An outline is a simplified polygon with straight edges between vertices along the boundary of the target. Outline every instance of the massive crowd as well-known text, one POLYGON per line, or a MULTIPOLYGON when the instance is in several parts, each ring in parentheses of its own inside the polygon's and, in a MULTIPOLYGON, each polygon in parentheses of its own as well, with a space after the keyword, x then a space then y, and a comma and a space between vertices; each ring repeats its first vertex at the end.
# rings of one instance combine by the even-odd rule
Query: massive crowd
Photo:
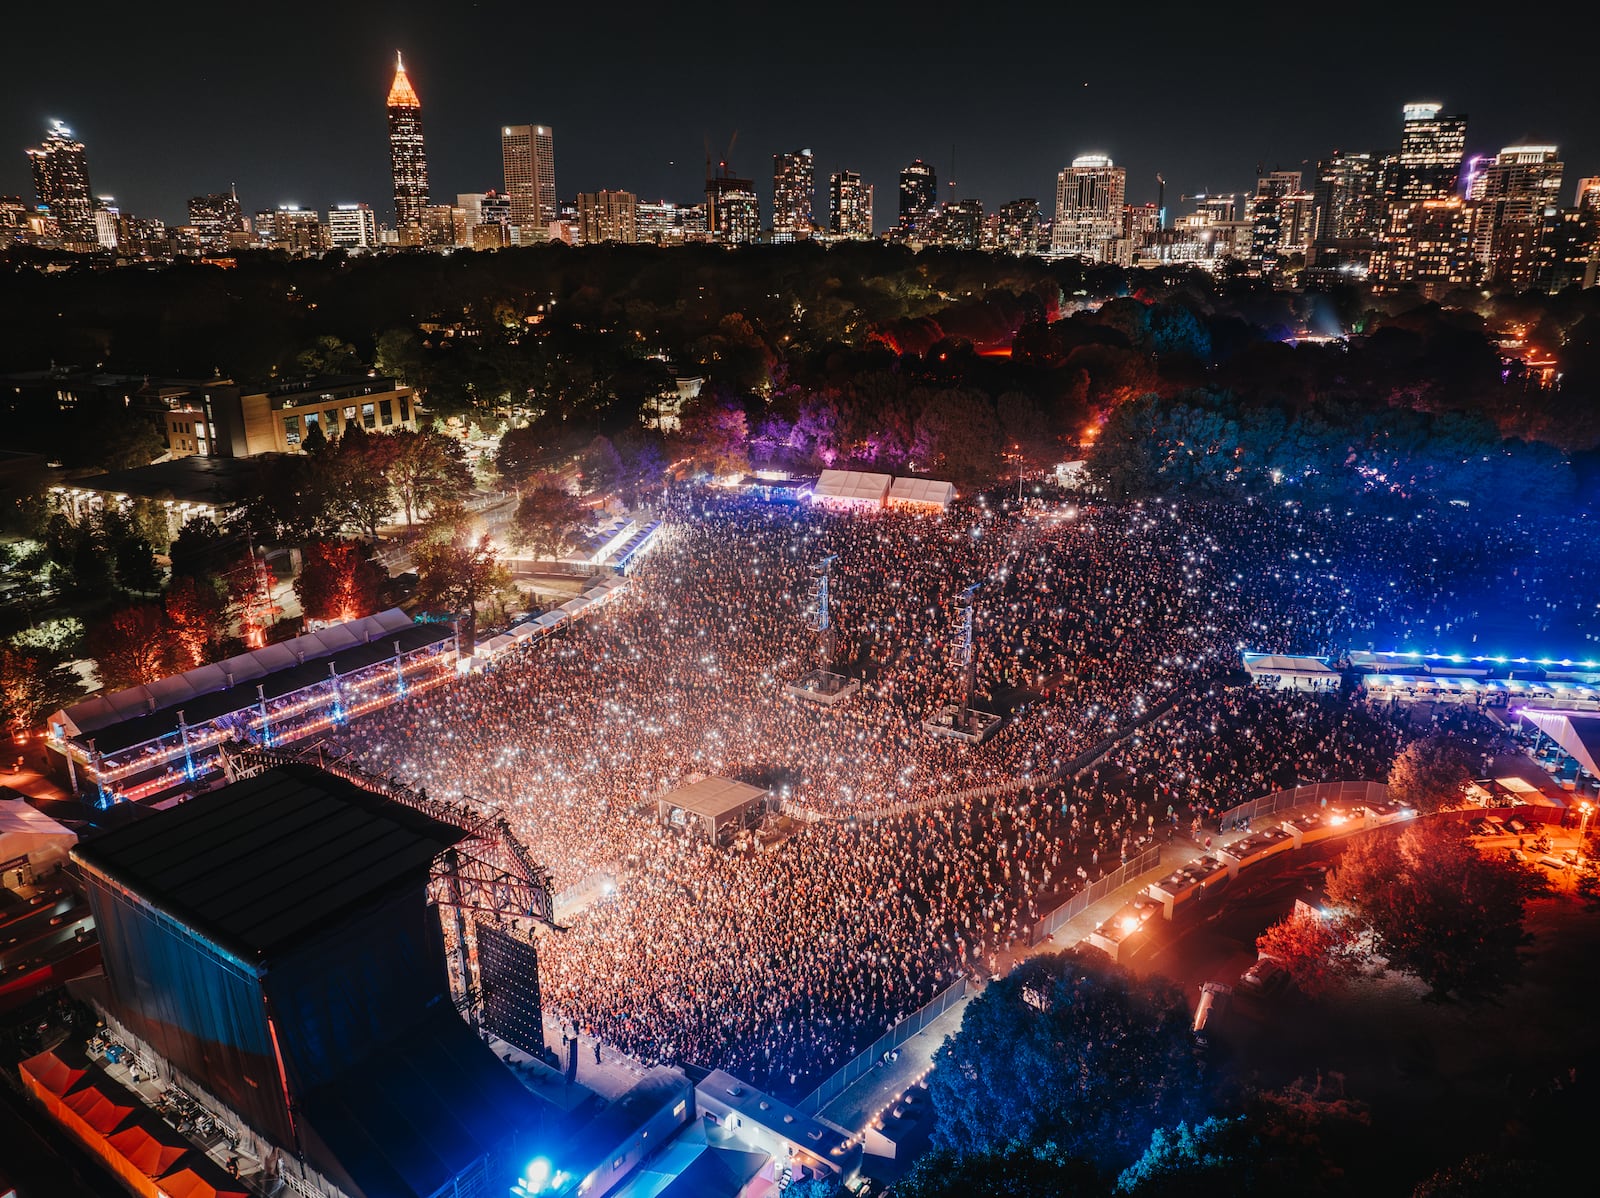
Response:
MULTIPOLYGON (((1373 528, 1374 521, 1291 507, 963 503, 946 515, 834 514, 683 491, 668 498, 664 542, 616 597, 567 635, 517 650, 490 669, 362 720, 338 737, 363 764, 445 795, 498 806, 563 887, 610 869, 616 892, 573 917, 571 932, 541 941, 546 1005, 636 1055, 725 1067, 786 1092, 807 1088, 963 971, 992 968, 1053 905, 1142 847, 1236 803, 1300 781, 1383 777, 1404 734, 1391 713, 1340 693, 1304 697, 1245 689, 1233 677, 1241 648, 1334 654, 1394 636, 1426 649, 1454 630, 1469 574, 1447 553, 1448 528, 1373 528), (656 825, 653 796, 706 773, 768 786, 802 816, 787 836, 721 849, 656 825), (962 590, 982 581, 977 620, 979 703, 1010 714, 1003 733, 980 747, 929 736, 920 721, 937 706, 964 697, 956 655, 962 590), (782 685, 817 663, 808 617, 818 561, 831 554, 837 669, 864 680, 859 695, 833 709, 791 699, 782 685), (928 802, 909 814, 882 813, 910 799, 928 802)), ((1515 561, 1471 557, 1468 566, 1516 575, 1515 561)))

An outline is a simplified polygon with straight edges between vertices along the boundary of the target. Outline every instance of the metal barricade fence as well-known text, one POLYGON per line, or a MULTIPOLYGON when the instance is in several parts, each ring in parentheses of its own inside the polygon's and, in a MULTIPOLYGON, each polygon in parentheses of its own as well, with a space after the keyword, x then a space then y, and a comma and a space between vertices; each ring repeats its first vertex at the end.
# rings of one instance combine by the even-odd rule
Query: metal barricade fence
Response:
POLYGON ((1158 867, 1161 859, 1160 846, 1153 846, 1094 882, 1048 913, 1035 927, 1030 938, 1030 944, 1038 945, 1088 908, 1125 884, 1158 867))
POLYGON ((851 1085, 870 1072, 884 1056, 906 1042, 967 994, 966 978, 960 978, 927 1004, 885 1032, 867 1048, 826 1079, 813 1091, 795 1104, 797 1109, 807 1114, 814 1115, 851 1085))
POLYGON ((1306 785, 1276 792, 1232 807, 1219 817, 1219 829, 1224 833, 1247 829, 1254 819, 1311 803, 1354 804, 1373 804, 1387 801, 1388 789, 1386 784, 1368 781, 1340 781, 1306 785))

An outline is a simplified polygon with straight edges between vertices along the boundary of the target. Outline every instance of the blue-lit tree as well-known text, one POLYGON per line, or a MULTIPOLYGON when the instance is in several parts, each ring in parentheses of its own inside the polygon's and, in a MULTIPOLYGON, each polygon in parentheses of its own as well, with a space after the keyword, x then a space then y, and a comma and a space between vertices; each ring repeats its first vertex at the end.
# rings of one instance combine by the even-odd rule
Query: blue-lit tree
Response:
POLYGON ((1153 1129, 1202 1115, 1202 1072, 1194 1052, 1188 1007, 1177 987, 1164 979, 1138 980, 1124 970, 1071 953, 1033 959, 989 987, 968 1006, 960 1031, 947 1040, 929 1086, 936 1116, 934 1146, 956 1156, 991 1153, 1010 1146, 1053 1142, 1065 1157, 1083 1157, 1104 1168, 1122 1168, 1142 1149, 1153 1129))

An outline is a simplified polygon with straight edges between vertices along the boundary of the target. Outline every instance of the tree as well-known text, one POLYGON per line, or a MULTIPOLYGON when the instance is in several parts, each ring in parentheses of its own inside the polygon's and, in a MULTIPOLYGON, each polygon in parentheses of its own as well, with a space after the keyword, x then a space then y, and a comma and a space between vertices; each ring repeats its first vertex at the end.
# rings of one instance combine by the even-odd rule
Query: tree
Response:
POLYGON ((169 552, 172 574, 176 575, 197 575, 211 572, 217 564, 227 538, 214 521, 207 517, 194 517, 185 522, 171 546, 169 552))
POLYGON ((1136 980, 1124 970, 1095 964, 1074 952, 1031 959, 970 1002, 958 1033, 947 1040, 929 1087, 935 1114, 934 1146, 957 1154, 993 1152, 1008 1143, 1054 1142, 1068 1156, 1081 1156, 1108 1168, 1125 1165, 1157 1126, 1168 1126, 1197 1114, 1201 1075, 1193 1049, 1188 1007, 1177 988, 1165 979, 1136 980))
POLYGON ((575 496, 557 487, 543 486, 526 493, 517 506, 510 530, 513 543, 526 548, 538 559, 556 559, 576 542, 578 533, 591 521, 591 511, 575 496))
POLYGON ((744 473, 749 467, 746 445, 748 437, 747 417, 741 405, 731 402, 719 402, 707 396, 702 396, 683 406, 679 434, 684 449, 696 467, 718 475, 744 473))
POLYGON ((1437 817, 1416 821, 1397 839, 1374 833, 1350 845, 1326 882, 1330 902, 1347 908, 1371 935, 1374 951, 1386 959, 1390 967, 1415 976, 1429 987, 1429 998, 1438 1002, 1451 995, 1468 1000, 1484 1000, 1501 994, 1519 976, 1522 964, 1519 949, 1529 940, 1524 930, 1525 902, 1543 886, 1530 871, 1510 860, 1481 855, 1450 820, 1437 817))
POLYGON ((1248 1190, 1252 1138, 1243 1116, 1224 1118, 1214 1116, 1192 1125, 1182 1121, 1174 1128, 1153 1130, 1147 1150, 1118 1176, 1115 1192, 1143 1198, 1181 1198, 1186 1195, 1195 1198, 1222 1198, 1248 1190))
POLYGON ((64 667, 7 645, 0 645, 0 732, 12 736, 30 731, 52 712, 70 703, 81 691, 76 676, 64 667))
POLYGON ((126 590, 143 594, 149 594, 159 589, 161 577, 153 557, 153 549, 148 541, 138 535, 129 535, 118 541, 115 547, 115 566, 118 583, 126 590))
POLYGON ((311 344, 296 355, 295 364, 306 375, 343 375, 357 373, 365 368, 353 346, 332 335, 320 335, 311 344))
POLYGON ((181 669, 193 668, 213 659, 228 626, 227 605, 219 588, 214 582, 189 576, 177 577, 163 599, 163 606, 172 637, 175 662, 181 669))
POLYGON ((315 541, 305 546, 302 557, 302 570, 293 585, 306 616, 313 619, 342 622, 368 615, 377 609, 385 576, 382 568, 367 559, 361 547, 353 541, 315 541))
POLYGON ((378 527, 389 519, 395 508, 395 494, 389 478, 402 444, 392 435, 368 435, 357 425, 351 425, 339 440, 331 456, 331 469, 335 477, 334 502, 343 515, 344 522, 366 534, 370 542, 376 543, 378 527))
POLYGON ((146 603, 120 610, 91 628, 86 637, 87 652, 96 662, 102 687, 110 692, 153 682, 169 673, 172 651, 164 611, 158 604, 146 603))
POLYGON ((610 491, 622 481, 624 469, 620 454, 609 438, 597 436, 589 444, 580 461, 584 492, 590 494, 610 491))
POLYGON ((462 652, 470 653, 475 642, 477 605, 508 583, 510 577, 487 534, 474 536, 464 512, 451 508, 440 512, 430 521, 413 552, 418 575, 418 595, 426 606, 465 616, 462 640, 462 652))
POLYGON ((1064 1154, 1056 1143, 1046 1141, 1038 1144, 1012 1144, 993 1152, 957 1154, 947 1150, 936 1150, 922 1155, 909 1173, 893 1187, 896 1198, 1035 1198, 1044 1194, 1066 1198, 1097 1198, 1108 1191, 1093 1163, 1064 1154))
POLYGON ((427 511, 462 500, 472 489, 471 473, 461 443, 453 438, 432 430, 414 432, 404 429, 387 435, 394 441, 393 456, 387 471, 389 482, 410 526, 427 511))
POLYGON ((1471 778, 1470 760, 1465 749, 1459 742, 1448 736, 1434 736, 1414 741, 1397 755, 1390 770, 1388 782, 1392 797, 1427 814, 1458 803, 1464 787, 1471 778))
POLYGON ((1321 913, 1299 905, 1290 915, 1267 928, 1256 940, 1259 953, 1279 962, 1301 993, 1314 997, 1325 993, 1358 974, 1364 956, 1356 946, 1357 927, 1348 917, 1321 913))
POLYGON ((1570 1179, 1565 1172, 1544 1162, 1509 1158, 1503 1155, 1478 1153, 1469 1156, 1458 1164, 1441 1169, 1417 1185, 1413 1191, 1413 1198, 1536 1198, 1563 1190, 1570 1179))

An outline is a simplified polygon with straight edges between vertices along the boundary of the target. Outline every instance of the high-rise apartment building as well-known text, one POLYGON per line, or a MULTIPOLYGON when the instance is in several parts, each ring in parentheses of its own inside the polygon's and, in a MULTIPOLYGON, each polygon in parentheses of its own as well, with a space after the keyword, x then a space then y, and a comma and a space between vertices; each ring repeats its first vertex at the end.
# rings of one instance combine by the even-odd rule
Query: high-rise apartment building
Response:
POLYGON ((73 136, 71 129, 59 121, 52 121, 42 145, 25 151, 30 160, 38 202, 46 208, 56 223, 63 241, 69 244, 90 247, 98 244, 96 227, 84 145, 73 136))
POLYGON ((1086 257, 1102 262, 1111 260, 1111 244, 1122 236, 1126 185, 1126 169, 1115 166, 1110 157, 1102 154, 1087 154, 1075 158, 1070 166, 1059 173, 1051 252, 1057 255, 1086 257))
POLYGON ((923 233, 937 211, 938 201, 938 185, 934 167, 918 158, 901 171, 899 179, 899 234, 907 238, 923 233))
POLYGON ((1306 253, 1311 239, 1314 207, 1312 194, 1302 191, 1300 171, 1275 171, 1258 179, 1255 195, 1247 203, 1246 219, 1252 224, 1251 259, 1258 269, 1269 274, 1280 270, 1289 256, 1306 253))
POLYGON ((375 248, 378 242, 375 214, 369 205, 362 203, 339 204, 329 211, 328 235, 331 246, 348 250, 367 250, 375 248))
POLYGON ((1437 299, 1453 287, 1475 285, 1482 279, 1481 244, 1485 208, 1457 197, 1394 204, 1388 207, 1388 224, 1372 257, 1372 276, 1379 289, 1391 291, 1414 286, 1427 299, 1437 299))
POLYGON ((121 211, 114 203, 114 198, 109 196, 95 197, 94 206, 94 214, 97 243, 104 249, 117 250, 123 242, 123 223, 121 211))
POLYGON ((1587 177, 1579 180, 1576 191, 1574 205, 1579 211, 1594 212, 1600 213, 1600 177, 1587 177))
POLYGON ((1564 170, 1555 145, 1521 145, 1507 147, 1473 174, 1468 198, 1481 206, 1480 254, 1489 284, 1518 291, 1533 287, 1540 268, 1540 244, 1545 228, 1545 214, 1557 211, 1564 170))
POLYGON ((280 205, 272 217, 272 245, 294 255, 307 255, 318 254, 328 248, 328 230, 322 223, 318 211, 302 209, 294 205, 280 205))
POLYGON ((926 240, 931 244, 946 248, 975 250, 979 247, 984 223, 984 212, 981 200, 969 198, 944 204, 926 226, 926 240))
POLYGON ((843 170, 831 175, 829 181, 829 232, 837 238, 849 240, 870 240, 873 229, 873 189, 871 185, 864 185, 858 172, 843 170))
POLYGON ((759 240, 761 227, 758 198, 752 181, 725 175, 716 175, 706 181, 706 211, 707 229, 714 241, 726 245, 753 244, 759 240))
POLYGON ((1389 200, 1406 203, 1449 198, 1458 194, 1465 149, 1467 119, 1465 115, 1443 115, 1441 103, 1413 103, 1403 106, 1403 125, 1400 151, 1393 161, 1393 178, 1386 181, 1389 200))
POLYGON ((658 245, 681 245, 688 241, 704 241, 708 235, 705 210, 702 205, 682 206, 666 201, 637 203, 635 211, 636 238, 639 243, 658 245))
POLYGON ((231 190, 225 193, 214 193, 192 197, 188 202, 189 224, 196 230, 202 253, 220 253, 232 248, 236 235, 244 235, 248 226, 235 192, 231 190))
POLYGON ((589 245, 611 242, 633 245, 637 240, 637 195, 628 191, 602 191, 595 193, 580 193, 578 197, 578 214, 582 244, 589 245))
POLYGON ((419 98, 406 73, 401 56, 396 52, 396 71, 387 102, 391 165, 397 231, 401 244, 421 244, 425 210, 429 204, 429 183, 419 98))
POLYGON ((528 245, 549 239, 549 226, 559 219, 553 152, 553 131, 551 127, 540 125, 502 126, 502 152, 505 194, 510 200, 511 226, 520 231, 519 244, 528 245))
POLYGON ((813 156, 810 148, 773 156, 773 212, 772 233, 774 242, 789 242, 809 237, 814 228, 813 217, 814 180, 813 156))
POLYGON ((1315 212, 1314 241, 1323 245, 1372 239, 1378 231, 1378 164, 1370 153, 1336 151, 1332 157, 1319 162, 1317 182, 1312 193, 1315 212))
POLYGON ((1001 206, 996 215, 993 249, 1018 255, 1038 253, 1041 222, 1040 206, 1037 199, 1029 197, 1011 201, 1001 206))

